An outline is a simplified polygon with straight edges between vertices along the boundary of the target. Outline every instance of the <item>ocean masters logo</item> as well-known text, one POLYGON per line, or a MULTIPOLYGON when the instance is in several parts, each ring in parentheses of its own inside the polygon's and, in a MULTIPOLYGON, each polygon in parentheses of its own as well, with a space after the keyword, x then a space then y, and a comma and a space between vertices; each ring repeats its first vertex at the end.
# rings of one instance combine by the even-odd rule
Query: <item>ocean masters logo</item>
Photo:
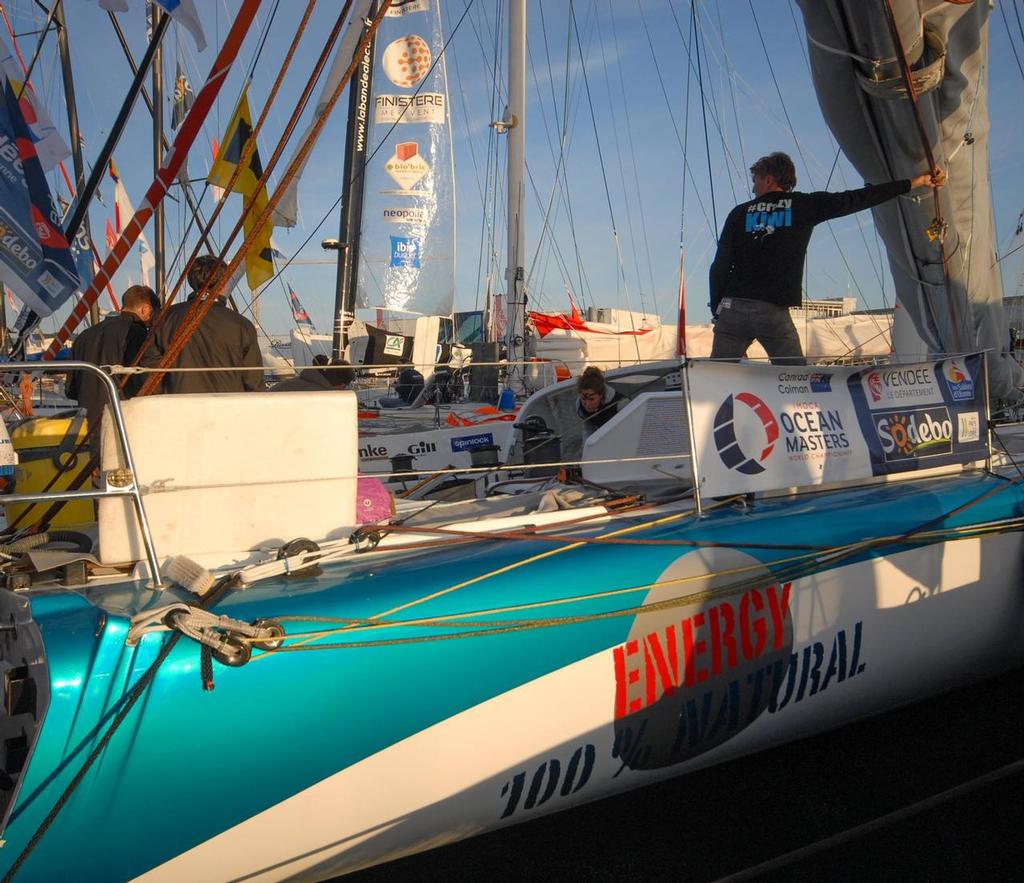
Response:
POLYGON ((726 397, 714 418, 714 440, 717 452, 726 467, 748 475, 755 475, 765 471, 763 463, 772 452, 779 437, 779 426, 770 408, 757 396, 749 392, 742 392, 726 397), (741 447, 739 439, 743 438, 750 445, 751 441, 759 436, 764 440, 753 443, 752 447, 760 443, 760 452, 749 453, 741 447))

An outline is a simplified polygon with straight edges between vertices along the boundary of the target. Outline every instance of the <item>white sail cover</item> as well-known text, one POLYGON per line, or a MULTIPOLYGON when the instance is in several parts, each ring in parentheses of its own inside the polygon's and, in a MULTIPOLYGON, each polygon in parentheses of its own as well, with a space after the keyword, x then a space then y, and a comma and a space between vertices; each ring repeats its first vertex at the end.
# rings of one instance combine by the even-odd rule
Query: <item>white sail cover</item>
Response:
MULTIPOLYGON (((993 357, 988 360, 992 394, 996 399, 1017 400, 1024 375, 1008 352, 1008 332, 1002 304, 1002 288, 995 257, 995 239, 989 179, 987 85, 989 3, 979 0, 969 4, 932 0, 889 0, 916 88, 926 140, 938 163, 948 171, 948 184, 940 191, 946 261, 944 269, 939 243, 928 234, 936 213, 930 193, 918 201, 906 196, 874 209, 876 225, 887 249, 898 298, 919 337, 933 355, 986 349, 993 357)), ((928 171, 925 147, 900 72, 898 52, 888 24, 884 0, 799 0, 805 21, 815 86, 822 112, 845 153, 866 181, 874 183, 910 177, 928 171)))
POLYGON ((454 203, 451 131, 439 0, 410 0, 392 5, 378 30, 374 65, 369 160, 366 168, 364 206, 361 230, 358 306, 427 315, 451 315, 454 302, 454 203))
MULTIPOLYGON (((556 329, 534 338, 532 355, 538 359, 563 364, 574 377, 591 364, 603 370, 676 358, 678 333, 676 326, 650 323, 638 333, 622 333, 622 328, 601 323, 587 323, 588 330, 556 329)), ((820 364, 848 361, 861 361, 886 359, 892 353, 889 317, 863 314, 852 314, 835 317, 804 319, 793 317, 803 351, 813 363, 820 364)), ((689 358, 707 358, 711 353, 714 325, 686 325, 686 350, 689 358)), ((766 362, 768 358, 761 344, 755 341, 747 350, 746 359, 766 362)))

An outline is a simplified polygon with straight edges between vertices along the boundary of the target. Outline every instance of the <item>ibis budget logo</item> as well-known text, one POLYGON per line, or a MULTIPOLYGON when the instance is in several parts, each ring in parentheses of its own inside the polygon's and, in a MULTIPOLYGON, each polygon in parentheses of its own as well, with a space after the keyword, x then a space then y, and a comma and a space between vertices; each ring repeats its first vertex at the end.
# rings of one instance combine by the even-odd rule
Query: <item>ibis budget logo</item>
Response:
POLYGON ((762 399, 750 392, 741 392, 727 396, 715 415, 713 436, 717 453, 726 467, 748 475, 756 475, 765 471, 764 462, 772 452, 779 437, 779 425, 771 410, 762 399))
POLYGON ((391 246, 391 253, 390 268, 420 269, 421 263, 421 239, 414 237, 390 236, 391 246))

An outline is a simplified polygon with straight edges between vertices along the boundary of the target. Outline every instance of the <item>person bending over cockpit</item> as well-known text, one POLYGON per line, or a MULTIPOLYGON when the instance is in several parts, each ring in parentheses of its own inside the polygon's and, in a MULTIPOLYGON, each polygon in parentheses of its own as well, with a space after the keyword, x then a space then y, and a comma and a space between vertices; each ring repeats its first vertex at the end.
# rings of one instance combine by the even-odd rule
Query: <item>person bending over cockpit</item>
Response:
POLYGON ((577 380, 578 397, 576 406, 577 414, 583 421, 583 439, 586 439, 615 416, 621 403, 626 401, 626 397, 617 391, 607 383, 602 371, 595 366, 588 366, 577 380))

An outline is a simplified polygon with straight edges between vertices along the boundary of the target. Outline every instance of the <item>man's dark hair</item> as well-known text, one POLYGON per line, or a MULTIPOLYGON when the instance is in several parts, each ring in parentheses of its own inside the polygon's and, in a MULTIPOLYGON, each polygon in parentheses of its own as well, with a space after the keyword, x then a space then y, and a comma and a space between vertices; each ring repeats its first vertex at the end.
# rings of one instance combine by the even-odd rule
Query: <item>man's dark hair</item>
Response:
POLYGON ((223 260, 212 255, 201 255, 195 259, 188 270, 187 280, 191 290, 198 293, 208 281, 212 279, 211 288, 216 282, 215 274, 218 275, 226 269, 227 265, 223 260))
POLYGON ((774 152, 758 159, 750 168, 751 173, 762 176, 772 175, 776 183, 783 191, 790 191, 796 186, 797 180, 794 163, 785 152, 774 152))
POLYGON ((577 388, 578 392, 589 391, 604 394, 607 386, 603 372, 597 366, 588 366, 577 380, 577 388))
POLYGON ((321 353, 319 353, 314 355, 312 361, 312 365, 316 367, 322 367, 330 364, 330 360, 327 356, 321 353))
POLYGON ((153 289, 144 285, 132 285, 122 294, 122 307, 126 310, 133 311, 140 307, 147 305, 151 306, 155 312, 160 310, 160 304, 159 299, 153 289))

